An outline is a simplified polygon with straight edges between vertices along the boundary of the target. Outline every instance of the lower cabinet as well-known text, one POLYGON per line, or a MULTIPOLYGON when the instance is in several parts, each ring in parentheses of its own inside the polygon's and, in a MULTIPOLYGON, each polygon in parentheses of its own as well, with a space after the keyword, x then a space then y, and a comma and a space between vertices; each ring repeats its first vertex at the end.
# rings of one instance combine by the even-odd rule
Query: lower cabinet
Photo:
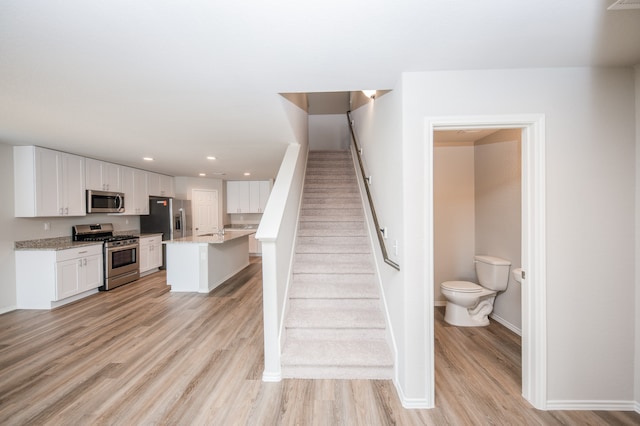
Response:
POLYGON ((261 246, 261 242, 255 238, 255 234, 251 234, 250 236, 249 234, 249 253, 252 254, 257 255, 262 253, 261 246))
POLYGON ((96 244, 71 249, 59 250, 36 250, 16 251, 16 273, 17 307, 23 309, 50 309, 78 299, 84 293, 92 290, 97 291, 98 287, 103 286, 103 257, 102 244, 96 244))
POLYGON ((140 237, 140 272, 141 274, 161 267, 163 262, 162 249, 162 236, 154 236, 150 237, 140 237))

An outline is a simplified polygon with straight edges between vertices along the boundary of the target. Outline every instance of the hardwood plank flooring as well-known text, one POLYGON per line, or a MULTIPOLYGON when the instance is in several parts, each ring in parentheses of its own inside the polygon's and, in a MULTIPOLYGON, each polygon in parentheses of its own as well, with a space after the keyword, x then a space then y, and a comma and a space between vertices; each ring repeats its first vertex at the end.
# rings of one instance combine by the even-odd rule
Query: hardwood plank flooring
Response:
POLYGON ((208 295, 170 293, 163 272, 152 274, 136 282, 51 311, 20 310, 0 315, 0 425, 60 424, 65 425, 429 425, 503 424, 562 425, 640 424, 640 415, 630 412, 538 411, 529 406, 520 396, 520 342, 518 337, 495 322, 487 328, 469 329, 451 327, 443 323, 441 309, 436 309, 436 408, 431 410, 409 410, 402 408, 391 381, 343 380, 284 380, 279 383, 262 383, 261 378, 263 364, 261 259, 252 257, 251 265, 208 295))

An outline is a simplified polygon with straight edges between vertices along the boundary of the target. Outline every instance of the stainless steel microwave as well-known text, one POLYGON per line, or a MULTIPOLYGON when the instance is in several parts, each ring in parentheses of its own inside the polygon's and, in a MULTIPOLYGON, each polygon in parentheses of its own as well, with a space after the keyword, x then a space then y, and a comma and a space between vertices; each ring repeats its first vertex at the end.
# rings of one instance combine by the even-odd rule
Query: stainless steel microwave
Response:
POLYGON ((111 192, 92 190, 87 190, 86 199, 87 207, 86 209, 87 213, 123 213, 125 210, 125 194, 120 192, 111 192))

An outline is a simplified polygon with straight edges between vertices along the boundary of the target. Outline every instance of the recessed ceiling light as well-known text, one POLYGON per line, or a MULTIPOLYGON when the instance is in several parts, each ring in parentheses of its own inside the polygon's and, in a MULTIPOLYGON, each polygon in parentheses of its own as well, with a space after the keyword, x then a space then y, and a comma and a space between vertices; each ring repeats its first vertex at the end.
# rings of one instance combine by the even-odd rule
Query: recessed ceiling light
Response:
POLYGON ((214 160, 217 158, 214 156, 207 156, 206 158, 209 160, 214 160))
POLYGON ((148 161, 153 161, 155 160, 151 157, 143 157, 143 160, 148 161))
POLYGON ((245 171, 244 176, 249 176, 252 174, 248 172, 246 172, 245 171))
POLYGON ((199 176, 203 177, 206 176, 206 173, 199 173, 199 176))

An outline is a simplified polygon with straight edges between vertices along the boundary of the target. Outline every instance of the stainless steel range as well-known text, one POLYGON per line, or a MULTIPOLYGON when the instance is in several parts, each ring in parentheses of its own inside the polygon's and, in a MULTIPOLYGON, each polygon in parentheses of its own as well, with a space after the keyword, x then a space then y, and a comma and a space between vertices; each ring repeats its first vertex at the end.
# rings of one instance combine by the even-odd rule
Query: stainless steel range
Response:
POLYGON ((103 241, 104 267, 104 285, 98 289, 106 291, 139 279, 139 237, 134 235, 113 235, 113 225, 110 223, 100 224, 78 225, 73 226, 72 233, 74 241, 103 241))

